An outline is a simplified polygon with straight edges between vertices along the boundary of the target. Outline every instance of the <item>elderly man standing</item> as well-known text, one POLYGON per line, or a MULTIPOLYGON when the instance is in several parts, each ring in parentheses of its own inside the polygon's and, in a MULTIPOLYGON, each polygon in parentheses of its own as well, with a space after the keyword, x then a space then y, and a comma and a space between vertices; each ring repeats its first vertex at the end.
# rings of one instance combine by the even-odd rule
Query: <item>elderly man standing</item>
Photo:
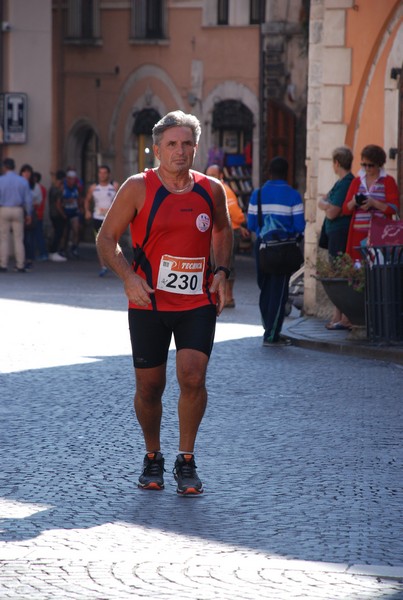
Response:
POLYGON ((162 396, 165 388, 168 352, 173 334, 176 346, 176 370, 180 391, 178 403, 179 427, 178 452, 174 467, 174 476, 177 482, 177 493, 183 496, 198 495, 204 490, 196 469, 194 447, 198 430, 207 405, 206 371, 212 349, 217 315, 222 311, 225 301, 225 289, 232 246, 232 233, 224 189, 221 183, 192 169, 201 130, 198 118, 175 111, 166 115, 153 127, 153 149, 160 166, 129 177, 120 188, 98 234, 97 242, 100 255, 105 262, 122 279, 129 306, 129 325, 136 379, 134 406, 144 437, 146 453, 138 485, 144 490, 163 490, 164 460, 160 445, 160 432, 162 412, 162 396), (129 265, 117 243, 130 224, 134 256, 133 266, 129 265), (216 264, 209 259, 212 246, 216 264))
POLYGON ((29 225, 31 222, 33 206, 32 194, 27 180, 14 172, 15 168, 15 161, 11 158, 7 158, 3 161, 4 173, 0 178, 0 272, 6 272, 8 268, 10 237, 10 230, 12 231, 13 237, 15 258, 16 262, 15 271, 21 273, 26 272, 25 265, 24 232, 24 224, 29 225))

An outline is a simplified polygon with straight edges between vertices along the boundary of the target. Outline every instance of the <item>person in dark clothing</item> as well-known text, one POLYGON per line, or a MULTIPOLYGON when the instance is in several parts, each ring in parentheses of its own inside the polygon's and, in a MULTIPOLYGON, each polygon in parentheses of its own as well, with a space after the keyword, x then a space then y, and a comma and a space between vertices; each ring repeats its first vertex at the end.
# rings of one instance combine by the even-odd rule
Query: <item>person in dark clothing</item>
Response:
MULTIPOLYGON (((333 166, 334 171, 338 179, 329 192, 324 198, 320 198, 318 202, 318 207, 322 210, 324 210, 326 215, 324 225, 327 240, 329 259, 333 260, 341 253, 345 253, 351 217, 352 216, 342 214, 342 207, 350 185, 354 177, 351 170, 353 155, 350 149, 346 145, 335 149, 332 154, 333 166)), ((325 325, 328 330, 336 330, 351 329, 351 324, 346 316, 342 314, 336 306, 331 321, 325 325)))
POLYGON ((255 189, 251 196, 248 208, 248 219, 247 224, 248 230, 256 233, 255 249, 257 270, 257 282, 260 290, 259 305, 264 329, 263 346, 268 347, 289 344, 288 340, 280 336, 281 330, 285 315, 285 307, 288 297, 290 274, 266 274, 260 269, 258 257, 260 244, 262 239, 270 241, 272 234, 268 227, 268 223, 274 223, 282 233, 285 239, 302 236, 305 228, 304 209, 301 195, 287 183, 288 169, 288 161, 282 157, 274 157, 270 163, 269 168, 269 180, 262 186, 261 190, 255 189), (261 206, 262 225, 259 224, 259 197, 261 206))
POLYGON ((54 181, 49 191, 48 197, 49 207, 49 215, 53 228, 53 235, 49 250, 49 260, 56 262, 64 262, 68 259, 61 254, 61 245, 67 226, 67 218, 63 209, 62 201, 63 195, 63 185, 66 175, 65 171, 61 170, 58 170, 55 175, 54 181))

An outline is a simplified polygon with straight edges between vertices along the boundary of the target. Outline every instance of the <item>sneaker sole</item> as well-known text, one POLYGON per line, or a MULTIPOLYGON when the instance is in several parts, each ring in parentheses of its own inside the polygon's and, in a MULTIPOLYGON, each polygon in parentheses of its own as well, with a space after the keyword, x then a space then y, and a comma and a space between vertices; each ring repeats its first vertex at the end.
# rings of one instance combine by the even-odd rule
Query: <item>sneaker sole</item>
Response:
POLYGON ((177 489, 177 494, 184 497, 186 496, 192 497, 197 496, 202 494, 204 490, 203 489, 199 490, 195 488, 191 487, 190 487, 183 491, 177 489))
POLYGON ((164 485, 159 485, 158 483, 152 482, 151 483, 143 485, 144 484, 138 483, 138 488, 140 489, 147 490, 160 491, 164 489, 164 485))

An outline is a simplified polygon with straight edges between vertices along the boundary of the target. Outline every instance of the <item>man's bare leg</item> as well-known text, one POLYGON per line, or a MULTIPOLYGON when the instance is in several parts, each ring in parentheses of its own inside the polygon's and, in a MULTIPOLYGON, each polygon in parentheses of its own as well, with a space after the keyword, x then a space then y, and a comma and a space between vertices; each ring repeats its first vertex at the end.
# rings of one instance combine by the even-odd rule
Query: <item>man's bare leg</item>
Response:
POLYGON ((136 369, 136 392, 134 398, 134 406, 136 415, 143 432, 147 452, 160 450, 160 432, 162 412, 162 396, 166 382, 166 364, 157 367, 146 369, 136 369))
POLYGON ((204 353, 194 350, 188 349, 184 349, 177 352, 177 376, 180 388, 180 394, 178 406, 179 424, 179 450, 184 451, 193 452, 197 433, 207 405, 206 374, 208 361, 208 357, 204 353))
POLYGON ((138 485, 141 488, 147 490, 162 490, 164 487, 164 458, 160 451, 160 432, 162 412, 162 395, 165 387, 166 377, 166 364, 158 367, 147 369, 136 369, 136 391, 134 399, 134 404, 136 415, 143 432, 147 452, 144 459, 143 466, 143 471, 139 478, 138 485))
POLYGON ((197 433, 207 405, 207 392, 205 383, 208 358, 203 352, 187 349, 177 352, 177 376, 180 387, 180 395, 178 404, 179 424, 179 453, 175 463, 174 472, 177 483, 177 493, 183 496, 197 496, 203 492, 203 485, 197 474, 193 452, 197 433))

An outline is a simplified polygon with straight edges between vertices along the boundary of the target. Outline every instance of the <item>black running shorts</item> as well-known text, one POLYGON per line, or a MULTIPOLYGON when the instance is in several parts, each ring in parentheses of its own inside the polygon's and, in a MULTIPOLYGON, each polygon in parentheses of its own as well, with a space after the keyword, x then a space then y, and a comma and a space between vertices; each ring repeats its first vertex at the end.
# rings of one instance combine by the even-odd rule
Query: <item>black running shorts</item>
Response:
POLYGON ((212 305, 208 305, 187 311, 158 311, 135 309, 130 308, 128 313, 130 334, 132 348, 133 362, 135 368, 150 368, 159 366, 166 363, 171 339, 173 334, 177 351, 183 349, 192 349, 200 351, 210 357, 214 341, 216 318, 216 307, 212 305))
POLYGON ((93 218, 92 221, 93 228, 95 233, 98 233, 103 223, 103 220, 101 219, 97 219, 93 218))

